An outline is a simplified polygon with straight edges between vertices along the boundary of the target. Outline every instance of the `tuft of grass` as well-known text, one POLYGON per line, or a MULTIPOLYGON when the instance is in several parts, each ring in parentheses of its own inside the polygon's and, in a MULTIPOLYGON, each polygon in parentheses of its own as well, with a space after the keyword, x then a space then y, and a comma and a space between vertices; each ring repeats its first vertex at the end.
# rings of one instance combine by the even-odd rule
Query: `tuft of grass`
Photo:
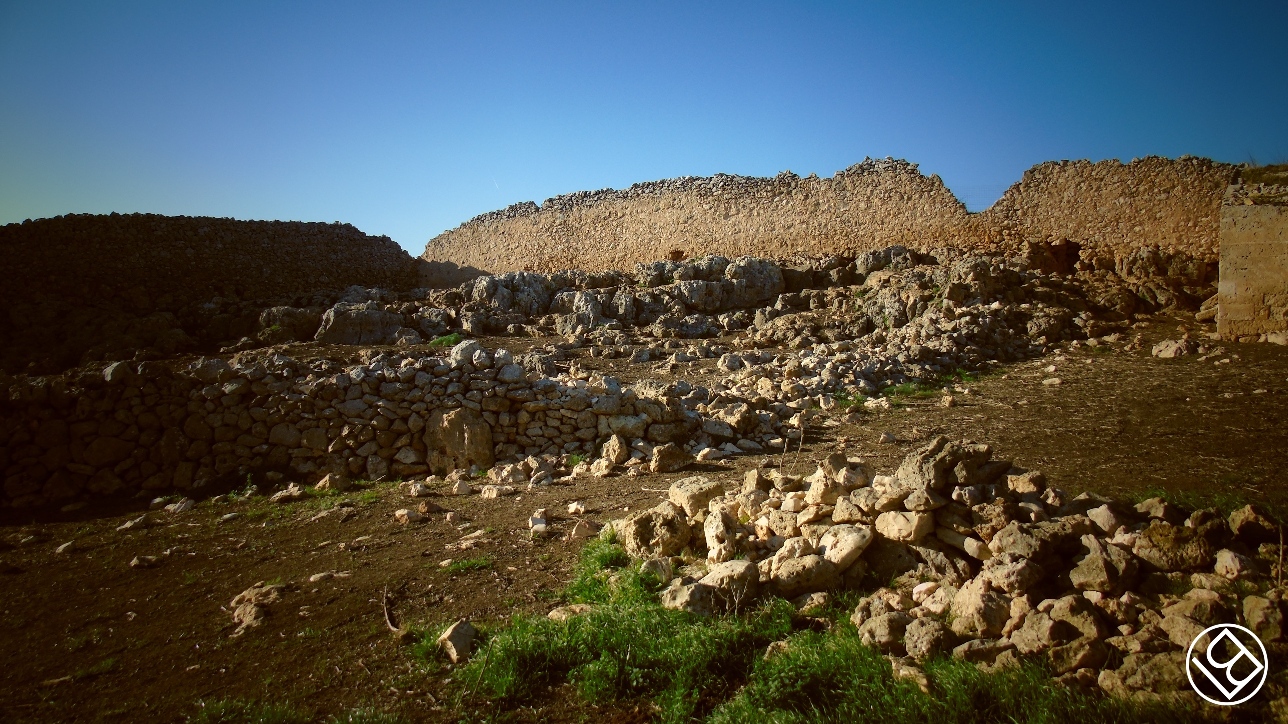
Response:
POLYGON ((453 347, 461 342, 463 338, 461 334, 455 332, 444 336, 437 337, 429 342, 429 346, 434 347, 453 347))
POLYGON ((613 571, 626 567, 630 562, 630 558, 621 545, 603 538, 596 538, 587 542, 583 548, 572 581, 565 590, 564 599, 574 603, 606 603, 611 597, 609 578, 613 571))
POLYGON ((340 714, 327 719, 327 724, 402 724, 408 720, 401 716, 394 714, 382 712, 372 708, 361 707, 348 710, 340 714))
POLYGON ((867 399, 863 394, 853 393, 843 390, 834 393, 833 396, 837 404, 840 409, 848 409, 856 405, 860 405, 867 399))
POLYGON ((1270 184, 1288 184, 1288 164, 1270 164, 1272 165, 1257 166, 1241 169, 1239 175, 1244 183, 1249 184, 1263 183, 1270 184))
POLYGON ((199 711, 187 720, 193 724, 306 724, 314 718, 302 712, 289 703, 264 703, 231 698, 198 702, 199 711))
POLYGON ((579 464, 585 460, 584 456, 577 454, 570 454, 568 461, 569 467, 574 467, 579 464))
POLYGON ((472 558, 462 559, 454 561, 445 568, 446 572, 450 575, 455 575, 471 571, 484 570, 491 569, 494 563, 493 559, 488 556, 478 556, 472 558))

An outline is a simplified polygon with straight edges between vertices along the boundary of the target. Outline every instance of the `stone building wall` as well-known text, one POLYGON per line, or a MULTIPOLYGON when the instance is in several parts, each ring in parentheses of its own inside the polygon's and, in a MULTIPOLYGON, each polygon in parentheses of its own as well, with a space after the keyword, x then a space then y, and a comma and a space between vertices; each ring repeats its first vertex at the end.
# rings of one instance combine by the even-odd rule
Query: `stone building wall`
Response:
POLYGON ((1076 241, 1085 260, 1102 259, 1110 265, 1144 247, 1215 263, 1222 193, 1234 167, 1190 156, 1175 160, 1152 157, 1128 162, 1051 161, 1032 168, 987 211, 971 215, 937 177, 922 175, 915 164, 894 160, 867 160, 827 178, 800 178, 787 172, 771 179, 733 176, 691 177, 639 184, 626 189, 576 193, 550 199, 540 206, 527 202, 476 218, 429 241, 422 259, 496 272, 518 270, 549 271, 571 267, 591 271, 622 268, 678 254, 785 258, 831 254, 852 255, 898 243, 920 250, 946 246, 979 250, 1016 250, 1027 240, 1076 241))
POLYGON ((1246 203, 1226 205, 1222 210, 1221 223, 1220 275, 1218 291, 1218 331, 1223 338, 1232 339, 1288 331, 1288 205, 1246 203))

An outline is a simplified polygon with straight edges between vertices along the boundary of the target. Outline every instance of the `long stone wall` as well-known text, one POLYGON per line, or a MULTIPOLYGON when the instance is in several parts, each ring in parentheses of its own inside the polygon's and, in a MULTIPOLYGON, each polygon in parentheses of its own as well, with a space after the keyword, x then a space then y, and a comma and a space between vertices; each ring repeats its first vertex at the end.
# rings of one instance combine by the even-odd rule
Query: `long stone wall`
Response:
POLYGON ((690 177, 635 185, 628 189, 581 192, 549 199, 541 206, 528 202, 480 216, 431 240, 421 258, 494 272, 575 268, 593 271, 621 268, 661 258, 707 254, 785 258, 830 254, 851 255, 899 243, 919 250, 947 246, 977 250, 1016 250, 1027 240, 1078 243, 1083 259, 1112 265, 1142 249, 1156 249, 1210 263, 1217 260, 1221 198, 1235 167, 1199 158, 1170 159, 1151 157, 1128 162, 1051 161, 1032 168, 987 211, 971 215, 935 175, 923 176, 915 164, 896 160, 866 160, 829 178, 801 178, 787 172, 771 179, 734 176, 690 177))
POLYGON ((8 302, 48 297, 91 304, 117 300, 137 310, 173 310, 217 296, 251 299, 307 294, 326 289, 341 289, 354 284, 383 287, 414 286, 416 262, 390 238, 369 236, 348 224, 270 221, 245 221, 206 217, 171 217, 151 214, 107 215, 81 214, 0 226, 0 255, 7 273, 0 300, 8 302))

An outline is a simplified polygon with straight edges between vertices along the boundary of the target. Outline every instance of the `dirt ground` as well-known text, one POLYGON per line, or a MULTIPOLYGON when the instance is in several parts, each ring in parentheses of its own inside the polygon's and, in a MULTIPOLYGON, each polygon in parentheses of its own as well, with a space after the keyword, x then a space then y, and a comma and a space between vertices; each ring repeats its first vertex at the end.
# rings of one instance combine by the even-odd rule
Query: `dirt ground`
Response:
MULTIPOLYGON (((467 522, 450 526, 440 512, 424 524, 404 527, 393 522, 393 510, 414 505, 392 482, 278 506, 259 496, 243 502, 203 501, 183 514, 154 513, 156 527, 117 531, 147 508, 147 500, 93 515, 82 512, 40 521, 10 521, 0 529, 0 722, 179 721, 198 712, 198 702, 232 697, 293 704, 321 717, 359 706, 400 713, 413 721, 457 721, 450 669, 423 666, 387 629, 382 606, 386 589, 399 622, 428 629, 462 616, 487 625, 519 613, 543 614, 558 605, 558 591, 567 583, 581 543, 561 539, 575 521, 561 514, 569 502, 584 501, 589 519, 607 521, 655 503, 674 479, 697 473, 734 484, 748 467, 779 465, 807 474, 817 459, 838 447, 871 460, 878 472, 892 472, 904 454, 937 433, 991 443, 996 457, 1045 472, 1052 484, 1073 493, 1091 491, 1120 496, 1165 489, 1187 500, 1231 505, 1247 500, 1288 511, 1288 418, 1288 347, 1226 344, 1215 356, 1161 360, 1148 355, 1153 342, 1176 335, 1181 319, 1160 317, 1143 330, 1143 351, 1076 348, 989 373, 953 392, 955 406, 941 406, 938 396, 911 400, 891 411, 867 413, 859 424, 815 421, 801 454, 746 457, 703 465, 676 474, 577 480, 491 501, 475 496, 429 498, 467 522), (229 601, 259 581, 284 582, 289 588, 263 625, 235 638, 229 601), (530 541, 526 519, 538 507, 555 514, 554 538, 530 541), (482 557, 490 566, 453 574, 440 563, 482 557), (131 568, 135 556, 157 556, 154 567, 131 568), (467 550, 449 550, 473 531, 482 531, 467 550), (311 584, 308 578, 324 571, 338 574, 311 584), (879 444, 883 432, 894 434, 896 443, 879 444)), ((579 703, 571 692, 556 690, 535 709, 514 714, 521 721, 645 721, 647 709, 603 710, 579 703)), ((634 379, 650 369, 619 359, 584 358, 578 364, 634 379)), ((714 360, 672 373, 692 381, 712 376, 714 360)), ((489 340, 517 349, 513 340, 489 340)))

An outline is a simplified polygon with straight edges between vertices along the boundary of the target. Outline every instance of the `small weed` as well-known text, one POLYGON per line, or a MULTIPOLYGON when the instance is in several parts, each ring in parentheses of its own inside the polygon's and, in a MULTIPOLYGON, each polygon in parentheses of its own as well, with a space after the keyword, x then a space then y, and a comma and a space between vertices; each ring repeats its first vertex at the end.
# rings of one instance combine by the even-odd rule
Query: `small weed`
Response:
POLYGON ((471 558, 463 559, 454 561, 445 568, 446 572, 450 575, 455 575, 471 571, 486 570, 491 569, 494 563, 493 559, 488 556, 478 556, 471 558))
POLYGON ((193 724, 306 724, 314 718, 302 712, 289 703, 262 703, 237 699, 221 699, 208 702, 204 701, 198 702, 199 711, 187 720, 193 724))
POLYGON ((69 637, 66 646, 67 650, 74 652, 102 642, 102 630, 95 628, 80 636, 69 637))
POLYGON ((113 671, 117 665, 115 658, 107 658, 92 666, 78 670, 71 675, 72 681, 78 681, 99 676, 113 671))
POLYGON ((584 461, 585 459, 582 455, 578 454, 572 454, 569 456, 568 463, 569 467, 574 467, 584 461))
POLYGON ((381 493, 377 490, 366 490, 355 496, 354 500, 359 503, 364 504, 372 504, 378 502, 381 498, 381 493))
POLYGON ((429 346, 434 347, 453 347, 462 341, 462 335, 458 333, 452 333, 447 335, 438 337, 429 342, 429 346))
POLYGON ((356 708, 348 710, 341 714, 327 719, 327 724, 401 724, 407 720, 399 715, 382 712, 371 708, 356 708))
POLYGON ((195 584, 201 580, 201 575, 192 571, 186 571, 181 574, 181 585, 187 586, 195 584))

